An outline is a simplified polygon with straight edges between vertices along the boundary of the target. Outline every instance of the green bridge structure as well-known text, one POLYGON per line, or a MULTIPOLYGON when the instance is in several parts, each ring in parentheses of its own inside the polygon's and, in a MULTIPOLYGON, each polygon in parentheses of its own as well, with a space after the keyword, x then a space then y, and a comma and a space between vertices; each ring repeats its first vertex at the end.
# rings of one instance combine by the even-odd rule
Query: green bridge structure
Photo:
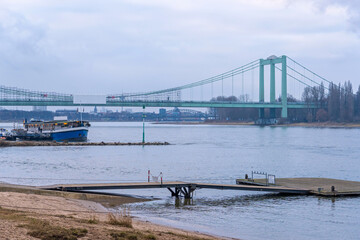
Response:
POLYGON ((130 93, 99 95, 85 95, 65 94, 28 90, 14 87, 0 86, 0 106, 92 106, 115 107, 175 107, 198 108, 259 108, 259 118, 265 118, 265 109, 270 109, 270 118, 274 118, 276 109, 281 109, 281 118, 287 118, 289 109, 318 108, 316 104, 299 100, 289 102, 287 97, 293 93, 288 91, 290 82, 296 82, 298 91, 302 92, 305 87, 319 86, 323 82, 332 83, 289 57, 284 55, 279 57, 271 56, 266 59, 259 59, 231 70, 199 81, 176 87, 156 91, 152 91, 140 93, 130 93), (268 65, 270 66, 269 73, 269 81, 265 81, 267 74, 265 74, 268 65), (240 98, 227 99, 223 96, 234 96, 239 94, 240 98), (278 99, 276 99, 276 89, 280 93, 278 99), (253 95, 248 94, 251 90, 253 95))

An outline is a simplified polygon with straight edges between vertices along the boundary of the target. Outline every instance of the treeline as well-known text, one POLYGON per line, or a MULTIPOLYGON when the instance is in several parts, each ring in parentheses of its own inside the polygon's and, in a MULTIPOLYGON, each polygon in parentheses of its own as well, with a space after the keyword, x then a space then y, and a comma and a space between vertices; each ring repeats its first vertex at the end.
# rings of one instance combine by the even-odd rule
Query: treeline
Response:
MULTIPOLYGON (((347 122, 360 121, 360 85, 355 94, 351 82, 349 80, 343 84, 336 85, 331 83, 326 88, 323 83, 321 85, 312 87, 306 87, 303 92, 301 100, 297 99, 290 95, 287 96, 288 102, 304 102, 309 105, 307 109, 288 109, 288 120, 295 122, 312 122, 316 121, 321 122, 327 121, 340 122, 347 122), (312 108, 312 104, 315 104, 316 108, 312 108)), ((251 121, 259 119, 259 110, 256 108, 212 108, 210 110, 217 120, 226 121, 251 121)), ((240 102, 247 102, 249 97, 241 96, 238 98, 234 96, 226 97, 219 96, 210 100, 213 101, 240 102)), ((281 109, 276 109, 276 117, 281 118, 281 109)), ((269 109, 265 109, 265 117, 269 118, 269 109)), ((276 100, 281 103, 281 96, 276 100)))
MULTIPOLYGON (((210 111, 210 116, 214 116, 216 120, 227 121, 253 121, 257 119, 259 115, 259 110, 256 108, 211 108, 210 111)), ((249 96, 245 95, 238 98, 234 96, 227 97, 219 96, 215 98, 212 98, 211 101, 235 102, 248 102, 248 97, 249 96)))
MULTIPOLYGON (((29 120, 32 119, 37 119, 47 121, 53 120, 55 116, 66 116, 70 120, 79 120, 81 119, 91 121, 142 121, 142 117, 143 113, 141 112, 130 113, 128 112, 111 112, 92 114, 85 112, 80 117, 80 113, 71 111, 63 112, 41 111, 34 111, 12 110, 0 110, 0 121, 9 122, 21 122, 25 119, 29 120)), ((159 118, 158 114, 154 113, 146 113, 147 120, 158 120, 159 118)))
POLYGON ((0 121, 8 121, 21 122, 25 119, 31 120, 30 119, 32 118, 37 119, 48 120, 52 120, 55 115, 53 112, 47 111, 33 111, 13 110, 0 110, 0 121))
POLYGON ((356 93, 353 92, 352 82, 348 81, 343 84, 339 84, 337 85, 330 83, 328 89, 327 93, 326 93, 324 85, 322 84, 316 87, 307 87, 305 88, 302 96, 302 100, 307 103, 313 103, 319 108, 315 109, 308 108, 307 111, 306 121, 321 121, 319 122, 328 121, 345 122, 360 121, 360 85, 356 93))

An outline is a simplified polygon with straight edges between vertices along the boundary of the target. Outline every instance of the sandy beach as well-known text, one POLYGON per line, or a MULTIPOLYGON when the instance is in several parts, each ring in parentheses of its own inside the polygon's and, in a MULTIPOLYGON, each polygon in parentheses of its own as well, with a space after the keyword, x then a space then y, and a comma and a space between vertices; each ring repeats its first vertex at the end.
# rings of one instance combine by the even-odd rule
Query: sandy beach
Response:
POLYGON ((131 217, 131 212, 125 208, 118 212, 110 211, 101 204, 96 202, 69 198, 61 196, 52 196, 29 193, 13 192, 0 192, 0 225, 1 239, 112 239, 128 239, 132 240, 141 239, 190 239, 226 239, 193 232, 177 229, 142 221, 138 219, 131 217))

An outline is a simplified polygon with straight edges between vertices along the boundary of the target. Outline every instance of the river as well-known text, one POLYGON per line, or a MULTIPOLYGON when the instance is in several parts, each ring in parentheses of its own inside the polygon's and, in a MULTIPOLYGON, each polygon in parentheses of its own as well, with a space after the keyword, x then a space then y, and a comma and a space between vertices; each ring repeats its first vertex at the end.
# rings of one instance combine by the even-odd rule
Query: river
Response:
MULTIPOLYGON (((171 125, 146 123, 146 141, 166 141, 172 144, 168 146, 100 146, 78 147, 22 147, 0 148, 0 180, 12 183, 35 185, 45 185, 57 183, 101 182, 122 181, 147 181, 147 172, 149 168, 154 176, 162 172, 164 181, 174 180, 234 184, 236 178, 242 178, 253 170, 266 172, 281 177, 324 177, 360 181, 360 129, 345 129, 286 127, 231 126, 207 125, 171 125)), ((160 198, 153 201, 128 205, 132 214, 141 218, 163 224, 222 236, 253 240, 262 239, 359 239, 360 233, 358 226, 360 219, 360 198, 352 197, 335 199, 311 196, 280 196, 276 194, 258 193, 242 191, 196 190, 193 199, 189 202, 173 199, 165 188, 155 190, 123 190, 118 193, 160 198)), ((89 133, 89 141, 103 141, 140 142, 142 137, 142 123, 92 123, 89 133)), ((12 124, 0 123, 0 127, 10 128, 12 124)))

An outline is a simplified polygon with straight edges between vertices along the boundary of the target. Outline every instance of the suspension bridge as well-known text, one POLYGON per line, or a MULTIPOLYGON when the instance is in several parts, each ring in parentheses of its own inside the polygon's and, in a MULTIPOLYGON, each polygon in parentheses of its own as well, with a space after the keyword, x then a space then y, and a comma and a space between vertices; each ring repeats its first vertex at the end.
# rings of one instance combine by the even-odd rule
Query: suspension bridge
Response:
POLYGON ((315 104, 307 102, 301 101, 303 91, 305 87, 309 87, 318 86, 322 83, 332 83, 291 58, 284 55, 279 57, 271 56, 266 59, 259 59, 246 64, 226 72, 195 82, 180 86, 161 90, 138 93, 106 94, 108 95, 96 96, 96 100, 81 100, 81 95, 67 94, 63 94, 52 92, 33 91, 14 87, 0 86, 0 106, 92 106, 115 107, 176 107, 199 108, 259 108, 259 118, 265 118, 265 113, 264 109, 270 109, 270 118, 274 118, 276 109, 281 109, 281 118, 287 118, 288 109, 318 108, 315 104), (289 96, 291 96, 292 101, 288 101, 289 96))

